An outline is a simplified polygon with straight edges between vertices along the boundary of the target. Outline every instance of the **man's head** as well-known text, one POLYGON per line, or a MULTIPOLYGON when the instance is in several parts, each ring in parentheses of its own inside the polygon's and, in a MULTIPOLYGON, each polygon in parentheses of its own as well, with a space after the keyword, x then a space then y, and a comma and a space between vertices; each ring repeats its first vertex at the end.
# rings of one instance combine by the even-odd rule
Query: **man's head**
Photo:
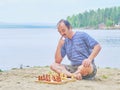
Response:
POLYGON ((71 33, 72 28, 70 24, 67 20, 63 20, 63 19, 59 21, 57 25, 58 31, 63 37, 69 37, 70 31, 71 33))

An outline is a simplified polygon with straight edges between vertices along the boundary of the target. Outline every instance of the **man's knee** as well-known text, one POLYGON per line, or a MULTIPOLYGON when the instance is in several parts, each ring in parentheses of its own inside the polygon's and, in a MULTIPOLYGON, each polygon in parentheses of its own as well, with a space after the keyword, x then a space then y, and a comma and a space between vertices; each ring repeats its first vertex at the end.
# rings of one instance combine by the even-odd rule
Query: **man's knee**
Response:
POLYGON ((65 69, 64 65, 56 63, 52 63, 54 64, 50 65, 51 70, 56 71, 62 70, 65 69))
POLYGON ((54 63, 50 65, 50 69, 53 70, 55 70, 55 63, 54 63))
POLYGON ((58 66, 59 68, 59 64, 55 63, 54 63, 50 65, 50 69, 54 70, 54 72, 57 68, 58 66))

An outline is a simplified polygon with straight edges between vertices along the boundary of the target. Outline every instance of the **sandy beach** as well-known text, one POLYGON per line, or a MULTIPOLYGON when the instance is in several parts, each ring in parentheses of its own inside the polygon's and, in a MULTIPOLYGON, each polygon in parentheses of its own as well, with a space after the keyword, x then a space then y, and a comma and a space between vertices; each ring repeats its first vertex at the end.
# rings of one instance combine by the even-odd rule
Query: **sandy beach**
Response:
POLYGON ((95 80, 78 80, 74 82, 70 82, 60 85, 45 84, 41 83, 38 83, 34 82, 38 79, 36 77, 42 74, 47 73, 50 71, 49 67, 28 67, 30 68, 17 69, 13 69, 8 71, 0 72, 0 90, 120 90, 120 69, 106 68, 98 68, 97 74, 95 80))

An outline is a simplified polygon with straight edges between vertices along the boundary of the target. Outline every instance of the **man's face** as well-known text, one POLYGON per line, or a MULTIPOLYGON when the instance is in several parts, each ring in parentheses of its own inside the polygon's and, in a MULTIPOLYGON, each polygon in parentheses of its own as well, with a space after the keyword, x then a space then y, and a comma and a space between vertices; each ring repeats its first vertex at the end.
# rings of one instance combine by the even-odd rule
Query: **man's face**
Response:
POLYGON ((67 36, 68 38, 69 30, 63 22, 61 22, 58 26, 58 31, 61 35, 62 36, 66 38, 67 36))

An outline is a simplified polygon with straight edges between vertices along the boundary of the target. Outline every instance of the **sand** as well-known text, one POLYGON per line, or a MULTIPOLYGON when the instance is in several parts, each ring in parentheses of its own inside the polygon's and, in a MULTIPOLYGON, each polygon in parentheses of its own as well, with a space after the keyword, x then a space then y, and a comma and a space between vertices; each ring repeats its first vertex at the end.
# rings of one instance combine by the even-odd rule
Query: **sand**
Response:
POLYGON ((48 73, 50 71, 49 67, 28 67, 30 68, 17 69, 13 69, 8 71, 0 72, 0 90, 120 90, 120 69, 106 68, 98 68, 98 70, 95 80, 78 80, 74 82, 70 82, 65 84, 59 85, 55 85, 39 83, 34 82, 38 79, 36 77, 44 73, 48 73))

